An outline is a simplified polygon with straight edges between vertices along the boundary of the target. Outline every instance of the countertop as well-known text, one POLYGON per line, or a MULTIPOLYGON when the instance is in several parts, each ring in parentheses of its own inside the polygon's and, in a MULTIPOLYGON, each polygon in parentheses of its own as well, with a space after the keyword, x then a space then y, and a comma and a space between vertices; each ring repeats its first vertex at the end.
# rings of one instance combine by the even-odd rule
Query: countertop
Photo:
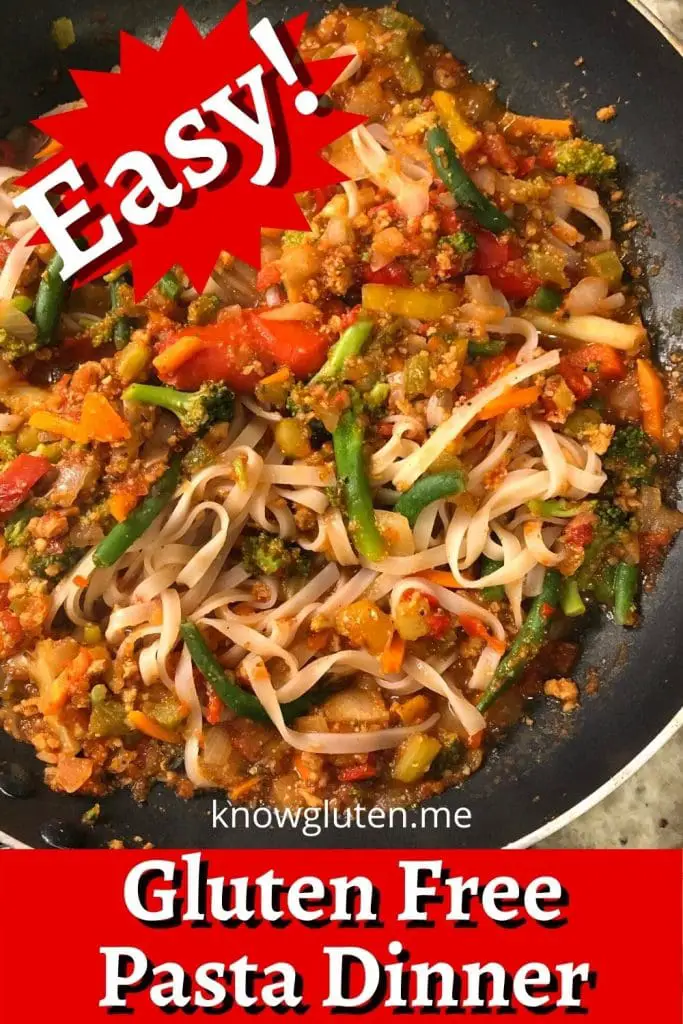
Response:
MULTIPOLYGON (((671 739, 639 770, 617 790, 589 811, 538 845, 544 848, 656 848, 666 849, 683 847, 683 794, 680 783, 683 772, 683 729, 671 739)), ((683 0, 643 0, 643 2, 679 39, 683 39, 683 0)))

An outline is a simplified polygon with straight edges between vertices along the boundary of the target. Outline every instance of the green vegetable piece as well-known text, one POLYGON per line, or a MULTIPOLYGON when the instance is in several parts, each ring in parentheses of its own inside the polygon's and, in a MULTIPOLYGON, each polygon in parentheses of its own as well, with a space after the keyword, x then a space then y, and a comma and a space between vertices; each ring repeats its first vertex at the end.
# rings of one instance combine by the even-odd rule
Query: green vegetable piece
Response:
POLYGON ((406 517, 412 528, 423 509, 434 502, 446 497, 458 494, 464 490, 466 483, 465 473, 459 470, 441 472, 420 477, 408 490, 403 493, 394 507, 394 511, 398 512, 406 517))
POLYGON ((27 295, 20 294, 13 297, 11 301, 14 306, 21 312, 28 314, 33 306, 33 300, 27 295))
POLYGON ((0 463, 4 463, 12 461, 18 453, 18 449, 15 435, 7 434, 0 436, 0 463))
POLYGON ((527 502, 527 506, 534 516, 538 516, 560 518, 572 518, 581 511, 588 511, 594 506, 589 502, 572 502, 561 498, 545 500, 535 499, 527 502))
POLYGON ((12 513, 6 520, 3 533, 5 541, 9 547, 13 548, 24 547, 30 539, 27 530, 30 519, 40 514, 34 507, 29 504, 23 504, 12 513))
POLYGON ((616 567, 614 577, 614 617, 617 624, 623 626, 634 626, 636 622, 636 598, 639 581, 639 566, 621 561, 616 567))
POLYGON ((457 772, 462 766, 466 751, 465 747, 457 736, 453 736, 452 740, 439 751, 432 763, 429 773, 430 777, 437 778, 442 778, 446 772, 457 772))
POLYGON ((471 358, 485 357, 499 355, 504 351, 507 343, 505 339, 488 339, 484 340, 470 340, 468 343, 468 356, 471 358))
POLYGON ((409 358, 405 364, 404 375, 404 390, 407 398, 414 398, 420 395, 426 395, 430 385, 430 365, 429 354, 425 351, 420 351, 409 358))
POLYGON ((359 354, 372 333, 373 323, 368 320, 358 320, 344 331, 338 340, 330 349, 325 363, 312 379, 311 383, 343 377, 346 360, 359 354))
POLYGON ((28 560, 29 569, 33 575, 49 581, 54 581, 72 568, 79 561, 83 554, 83 548, 66 547, 64 551, 39 554, 32 553, 28 560))
POLYGON ((603 460, 603 465, 607 472, 614 475, 620 480, 635 486, 652 483, 658 464, 657 453, 652 441, 639 425, 628 425, 617 429, 603 460))
MULTIPOLYGON (((211 686, 221 701, 239 716, 262 722, 270 723, 271 719, 263 706, 254 694, 241 688, 235 681, 232 673, 226 673, 209 648, 197 626, 193 622, 185 621, 181 624, 180 632, 193 662, 211 686)), ((294 720, 307 712, 328 695, 328 691, 322 688, 314 693, 309 693, 281 706, 283 717, 287 724, 291 724, 294 720)))
POLYGON ((60 255, 55 253, 42 274, 35 301, 34 320, 37 330, 35 347, 40 348, 52 344, 55 332, 66 297, 70 289, 70 284, 62 280, 60 275, 63 268, 63 261, 60 255))
POLYGON ((531 306, 544 312, 551 313, 556 311, 561 305, 563 301, 562 293, 556 289, 544 284, 536 290, 530 301, 531 306))
POLYGON ((487 711, 501 694, 520 679, 527 666, 537 656, 547 640, 551 622, 559 605, 562 580, 561 574, 554 570, 548 570, 545 575, 541 592, 535 599, 524 621, 511 646, 498 665, 492 680, 477 705, 481 713, 487 711))
POLYGON ((213 423, 227 421, 232 418, 234 407, 234 394, 224 383, 208 382, 200 387, 197 392, 183 392, 169 387, 136 383, 130 386, 123 394, 123 400, 149 404, 164 408, 174 413, 188 432, 193 433, 206 431, 213 423))
POLYGON ((360 404, 356 398, 351 408, 343 413, 333 434, 333 445, 337 470, 337 476, 342 488, 352 538, 358 552, 369 561, 378 561, 383 557, 385 549, 384 541, 377 526, 369 480, 366 468, 364 447, 365 429, 360 414, 360 404))
POLYGON ((51 29, 51 37, 59 50, 64 50, 75 43, 76 39, 73 23, 71 19, 67 17, 60 17, 52 22, 51 29))
POLYGON ((439 244, 446 244, 453 248, 455 252, 461 255, 465 255, 474 252, 477 247, 477 242, 475 236, 469 232, 461 229, 449 235, 443 236, 439 239, 439 244))
POLYGON ((512 221, 486 197, 479 190, 463 168, 447 133, 443 127, 435 126, 429 130, 426 136, 427 147, 438 175, 455 198, 459 205, 469 210, 478 222, 485 228, 497 234, 513 228, 512 221))
POLYGON ((605 252, 599 253, 591 256, 586 259, 586 266, 591 275, 603 278, 608 284, 610 290, 616 290, 621 286, 624 270, 623 266, 617 254, 614 250, 606 250, 605 252))
POLYGON ((282 538, 261 530, 258 534, 246 537, 242 545, 242 561, 244 566, 252 575, 275 575, 287 577, 307 575, 311 567, 312 555, 298 545, 285 542, 282 538))
POLYGON ((132 731, 127 721, 127 710, 121 701, 108 697, 98 700, 94 700, 91 694, 91 710, 88 731, 89 737, 105 738, 122 737, 132 731))
POLYGON ((586 613, 586 607, 581 597, 575 578, 569 578, 564 580, 562 588, 561 599, 561 605, 563 613, 568 617, 578 617, 586 613))
POLYGON ((603 145, 586 139, 575 138, 554 144, 554 153, 557 171, 562 174, 580 176, 600 177, 612 173, 616 168, 616 160, 614 156, 606 153, 603 145))
MULTIPOLYGON (((505 599, 505 589, 504 585, 496 585, 483 588, 481 592, 484 599, 489 602, 499 602, 505 599)), ((501 567, 503 563, 494 560, 486 556, 482 556, 480 573, 481 577, 490 575, 501 567)))
MULTIPOLYGON (((122 304, 123 299, 130 287, 130 276, 127 272, 112 280, 109 286, 111 307, 115 312, 122 304)), ((113 338, 116 349, 120 350, 124 348, 130 340, 133 325, 131 319, 124 315, 119 315, 113 326, 113 338)))
POLYGON ((312 239, 312 233, 307 231, 299 230, 284 230, 282 237, 282 247, 293 247, 298 246, 312 239))
POLYGON ((178 484, 181 461, 178 457, 171 461, 167 470, 152 486, 148 494, 124 522, 116 524, 98 545, 92 557, 95 567, 113 566, 125 551, 143 534, 172 498, 178 484))
POLYGON ((182 291, 182 285, 175 273, 171 269, 161 278, 157 284, 158 290, 169 300, 174 301, 179 297, 182 291))

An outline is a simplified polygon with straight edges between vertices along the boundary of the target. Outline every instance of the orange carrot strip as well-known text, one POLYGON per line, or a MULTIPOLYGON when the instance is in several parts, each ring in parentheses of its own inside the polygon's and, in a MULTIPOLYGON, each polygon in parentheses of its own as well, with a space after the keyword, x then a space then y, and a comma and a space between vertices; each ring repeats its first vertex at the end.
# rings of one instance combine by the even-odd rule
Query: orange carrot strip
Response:
POLYGON ((130 439, 130 428, 124 419, 119 415, 105 396, 95 392, 89 392, 83 402, 80 425, 83 433, 87 439, 105 443, 111 443, 130 439))
POLYGON ((164 349, 153 361, 153 365, 160 374, 167 374, 175 372, 181 365, 190 359, 193 355, 204 347, 204 343, 198 336, 184 336, 164 349))
POLYGON ((141 711, 133 710, 128 713, 127 718, 130 725, 135 729, 151 737, 160 741, 174 744, 178 744, 182 742, 181 738, 177 733, 165 728, 149 716, 141 711))
POLYGON ((501 653, 505 650, 505 646, 504 642, 493 636, 486 628, 482 621, 474 616, 466 615, 460 615, 458 618, 459 623, 468 636, 479 638, 485 641, 487 645, 491 647, 496 651, 501 653))
POLYGON ((88 586, 88 582, 89 582, 87 578, 81 575, 77 575, 73 577, 73 583, 80 588, 84 588, 88 586))
POLYGON ((87 443, 81 425, 75 421, 45 410, 39 410, 31 414, 28 425, 42 431, 66 438, 80 444, 87 443))
POLYGON ((646 359, 637 359, 637 376, 640 398, 642 422, 644 431, 655 440, 661 443, 663 439, 664 409, 666 394, 662 380, 650 361, 646 359))
POLYGON ((230 789, 229 796, 232 801, 236 800, 245 795, 260 785, 262 781, 261 777, 255 776, 238 784, 230 789))
POLYGON ((427 581, 447 588, 454 589, 460 588, 460 585, 451 572, 444 570, 439 570, 432 569, 420 571, 416 574, 427 581))
POLYGON ((388 674, 394 674, 400 671, 404 660, 406 645, 405 640, 401 637, 399 633, 395 632, 380 656, 380 664, 382 671, 388 674))
POLYGON ((561 139, 568 139, 572 137, 574 132, 574 122, 570 119, 559 119, 520 115, 509 113, 503 117, 502 125, 504 132, 511 137, 520 137, 534 135, 550 138, 561 139))
POLYGON ((50 139, 35 155, 35 159, 40 161, 46 159, 51 156, 54 155, 62 149, 62 144, 55 139, 50 139))
POLYGON ((530 406, 537 400, 540 394, 540 389, 534 385, 529 387, 517 388, 493 400, 484 407, 479 414, 479 419, 486 420, 500 416, 511 410, 523 408, 530 406))
POLYGON ((123 522, 138 502, 134 495, 124 492, 119 492, 112 495, 109 500, 109 509, 113 517, 119 522, 123 522))

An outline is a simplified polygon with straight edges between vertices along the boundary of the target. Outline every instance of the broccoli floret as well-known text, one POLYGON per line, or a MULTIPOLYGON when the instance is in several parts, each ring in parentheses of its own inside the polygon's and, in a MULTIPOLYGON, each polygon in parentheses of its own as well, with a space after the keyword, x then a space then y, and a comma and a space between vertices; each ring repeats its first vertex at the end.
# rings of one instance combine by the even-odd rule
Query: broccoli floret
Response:
POLYGON ((67 547, 64 551, 31 555, 28 562, 31 573, 46 580, 54 580, 70 570, 79 560, 83 556, 84 548, 67 547))
POLYGON ((18 451, 15 437, 12 435, 3 435, 0 439, 0 463, 8 463, 16 457, 18 451))
POLYGON ((559 143, 555 145, 554 153, 557 171, 563 174, 581 176, 599 177, 612 173, 616 168, 616 160, 613 155, 606 153, 603 145, 585 139, 577 138, 559 143))
POLYGON ((596 534, 603 537, 607 540, 617 539, 628 529, 629 517, 620 507, 610 502, 602 500, 595 503, 594 511, 598 518, 596 534))
POLYGON ((309 572, 312 558, 310 554, 295 544, 288 544, 279 537, 263 531, 244 539, 242 546, 242 561, 246 570, 253 574, 277 575, 282 576, 302 576, 309 572))
POLYGON ((300 230, 287 230, 283 232, 282 239, 282 247, 289 247, 298 246, 310 240, 312 237, 312 233, 300 230))
POLYGON ((606 453, 603 463, 606 470, 617 477, 621 481, 636 486, 652 483, 657 466, 657 454, 652 442, 639 425, 628 425, 617 430, 606 453))
POLYGON ((603 595, 611 567, 607 558, 613 546, 623 542, 628 531, 630 522, 629 517, 620 507, 606 500, 597 500, 595 504, 594 511, 597 517, 594 529, 593 538, 586 548, 583 561, 575 575, 576 584, 581 592, 587 591, 595 593, 599 600, 603 600, 603 595))
POLYGON ((440 243, 449 245, 453 248, 455 252, 461 255, 466 255, 474 252, 477 246, 476 238, 469 232, 465 230, 459 230, 454 233, 444 236, 440 239, 440 243))
POLYGON ((11 362, 37 351, 38 346, 36 338, 30 340, 24 339, 20 339, 11 334, 4 328, 0 328, 0 356, 11 362))
POLYGON ((205 325, 214 321, 221 305, 218 296, 208 294, 199 296, 190 303, 187 313, 187 318, 188 324, 195 326, 205 325))
POLYGON ((214 423, 230 420, 233 414, 235 394, 225 385, 217 382, 209 382, 202 385, 197 392, 182 392, 169 387, 141 384, 133 384, 123 394, 124 400, 133 401, 159 406, 174 413, 189 433, 203 432, 214 423))
POLYGON ((24 504, 14 511, 8 518, 5 524, 3 533, 5 541, 9 547, 16 548, 25 546, 28 540, 28 534, 27 529, 30 519, 40 514, 32 505, 24 504))

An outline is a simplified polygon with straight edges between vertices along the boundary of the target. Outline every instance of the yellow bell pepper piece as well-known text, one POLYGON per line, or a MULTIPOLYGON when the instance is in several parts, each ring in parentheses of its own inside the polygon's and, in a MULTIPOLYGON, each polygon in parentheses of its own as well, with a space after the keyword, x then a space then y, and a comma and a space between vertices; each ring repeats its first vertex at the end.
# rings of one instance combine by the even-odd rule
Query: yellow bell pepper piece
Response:
POLYGON ((31 414, 28 423, 29 427, 63 437, 80 444, 85 444, 87 440, 80 423, 46 410, 39 410, 31 414))
POLYGON ((398 287, 376 284, 365 284, 362 289, 362 305, 367 310, 423 320, 437 320, 457 307, 458 299, 455 293, 446 289, 440 289, 425 291, 418 288, 398 287))
POLYGON ((450 93, 443 91, 435 91, 432 95, 432 100, 441 121, 456 149, 461 154, 466 154, 479 142, 480 134, 463 116, 459 110, 455 98, 450 93))

